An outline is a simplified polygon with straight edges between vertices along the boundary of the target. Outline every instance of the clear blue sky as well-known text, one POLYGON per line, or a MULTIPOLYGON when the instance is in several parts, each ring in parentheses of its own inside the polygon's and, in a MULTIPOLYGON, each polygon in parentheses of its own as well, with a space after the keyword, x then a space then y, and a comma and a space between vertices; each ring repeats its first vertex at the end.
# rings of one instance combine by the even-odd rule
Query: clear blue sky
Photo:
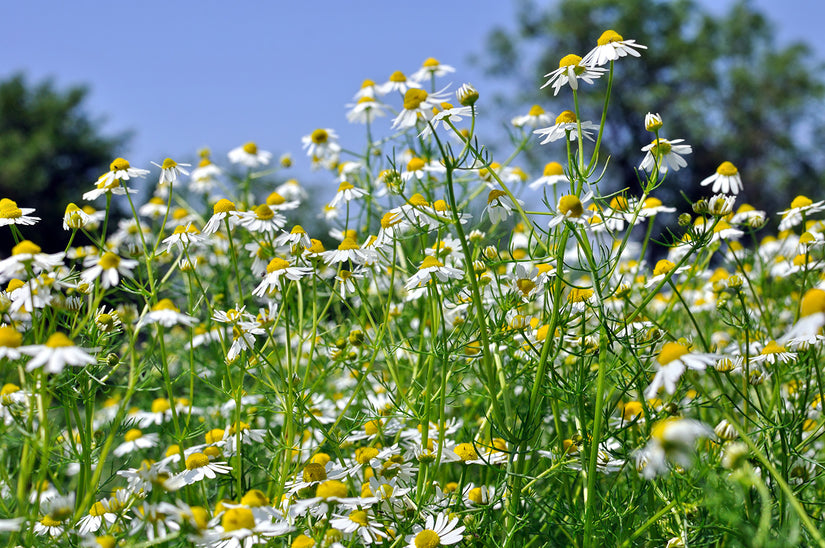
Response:
MULTIPOLYGON (((106 117, 105 130, 111 133, 131 129, 135 132, 130 148, 122 153, 137 167, 151 167, 148 161, 193 156, 197 147, 210 146, 217 155, 250 140, 275 153, 293 152, 298 173, 308 173, 299 138, 319 127, 333 127, 345 138, 361 136, 361 127, 348 127, 344 109, 365 77, 384 82, 392 71, 401 70, 409 75, 430 55, 459 69, 451 79, 454 88, 469 81, 484 91, 485 79, 467 60, 469 54, 482 52, 487 33, 497 25, 512 25, 514 5, 505 0, 396 2, 390 0, 240 1, 224 2, 183 0, 87 1, 5 2, 0 9, 0 79, 23 70, 31 83, 52 76, 60 89, 73 84, 88 84, 92 90, 86 107, 93 116, 106 117)), ((808 39, 825 59, 820 33, 825 14, 823 0, 755 0, 754 5, 767 13, 777 26, 780 42, 808 39)), ((731 2, 702 0, 722 12, 731 2)))

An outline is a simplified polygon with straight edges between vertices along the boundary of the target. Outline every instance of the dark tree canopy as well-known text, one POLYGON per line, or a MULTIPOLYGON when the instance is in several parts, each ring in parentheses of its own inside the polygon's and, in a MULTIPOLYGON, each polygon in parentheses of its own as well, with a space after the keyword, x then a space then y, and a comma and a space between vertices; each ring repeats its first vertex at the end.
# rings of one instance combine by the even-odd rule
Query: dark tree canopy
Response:
MULTIPOLYGON (((516 96, 508 98, 508 105, 538 103, 554 113, 573 107, 569 88, 564 88, 555 99, 551 87, 540 90, 545 74, 557 68, 560 59, 569 53, 586 54, 604 30, 611 29, 648 47, 639 59, 629 58, 618 60, 603 146, 611 157, 610 186, 637 189, 635 170, 644 155, 639 149, 651 141, 651 134, 645 131, 643 121, 646 112, 662 113, 665 123, 661 136, 671 139, 681 138, 694 147, 687 168, 669 176, 670 182, 658 191, 663 199, 677 200, 680 189, 693 198, 699 196, 699 183, 727 159, 739 168, 745 187, 743 200, 773 215, 800 192, 818 200, 825 171, 825 156, 817 152, 816 141, 825 136, 823 66, 806 43, 779 46, 772 24, 747 1, 738 1, 724 14, 717 17, 693 0, 562 0, 544 3, 525 0, 519 2, 516 32, 497 28, 489 38, 487 55, 480 61, 490 73, 509 82, 516 96)), ((598 122, 605 83, 604 78, 593 87, 584 84, 580 94, 583 117, 598 122)), ((546 147, 533 147, 528 156, 537 167, 552 159, 546 147)))
MULTIPOLYGON (((101 135, 99 123, 89 117, 82 105, 89 91, 85 87, 77 86, 58 91, 50 80, 30 86, 22 74, 0 83, 0 196, 16 201, 19 207, 36 207, 35 215, 42 219, 37 225, 20 228, 23 235, 37 243, 45 250, 53 251, 64 247, 66 239, 62 227, 62 218, 67 203, 74 202, 82 207, 81 195, 92 187, 98 176, 105 171, 127 139, 126 135, 107 137, 101 135)), ((0 251, 6 256, 13 241, 9 229, 5 227, 0 234, 0 251)))

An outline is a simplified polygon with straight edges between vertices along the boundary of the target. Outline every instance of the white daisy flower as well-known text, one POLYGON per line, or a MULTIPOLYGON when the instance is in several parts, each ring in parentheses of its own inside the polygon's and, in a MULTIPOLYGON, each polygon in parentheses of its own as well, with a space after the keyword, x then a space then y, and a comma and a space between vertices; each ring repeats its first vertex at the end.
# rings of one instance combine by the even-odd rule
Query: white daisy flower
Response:
POLYGON ((130 429, 124 436, 124 443, 120 444, 112 453, 116 456, 121 456, 147 448, 157 447, 159 439, 159 434, 155 433, 144 434, 140 429, 130 429))
POLYGON ((564 221, 568 221, 579 224, 586 224, 588 219, 593 215, 593 211, 585 207, 585 204, 592 198, 593 194, 589 192, 580 199, 574 195, 565 195, 560 198, 557 205, 556 213, 548 223, 548 227, 552 228, 560 224, 564 221))
POLYGON ((172 234, 163 240, 162 243, 167 245, 166 253, 169 253, 174 246, 182 251, 186 250, 189 246, 196 246, 202 243, 206 239, 201 233, 192 223, 188 223, 185 227, 181 225, 176 226, 172 234))
POLYGON ((547 112, 539 105, 533 105, 526 115, 517 116, 512 119, 511 123, 514 127, 535 129, 552 123, 553 119, 553 115, 547 112))
POLYGON ((267 165, 271 162, 272 153, 268 151, 260 150, 255 142, 248 142, 240 147, 233 148, 228 154, 229 161, 235 164, 239 164, 252 169, 267 165))
POLYGON ((212 479, 216 478, 218 474, 228 474, 232 471, 232 467, 225 462, 210 462, 208 456, 203 453, 195 452, 188 456, 185 462, 186 470, 170 477, 164 484, 167 489, 172 490, 177 490, 185 486, 194 484, 206 478, 212 479))
MULTIPOLYGON (((544 144, 566 138, 574 142, 578 137, 578 126, 576 114, 571 111, 567 110, 558 115, 553 126, 534 130, 533 133, 543 138, 539 144, 544 144)), ((582 137, 592 141, 592 132, 598 130, 598 126, 592 122, 588 121, 581 121, 582 137)))
POLYGON ((555 96, 564 85, 568 85, 574 90, 578 90, 578 80, 580 79, 589 84, 591 84, 604 73, 606 69, 586 65, 580 56, 574 54, 570 54, 559 60, 559 68, 545 75, 548 80, 539 89, 543 89, 549 85, 553 87, 555 96))
POLYGON ((806 196, 798 195, 792 201, 789 209, 778 212, 782 217, 779 226, 780 231, 788 230, 802 223, 803 217, 825 210, 825 201, 814 202, 806 196))
POLYGON ((389 93, 397 91, 403 95, 410 89, 422 88, 422 86, 416 81, 408 79, 405 74, 399 71, 395 71, 390 76, 386 83, 376 86, 376 91, 381 95, 385 95, 389 93))
POLYGON ((361 197, 368 193, 364 190, 356 187, 346 181, 344 181, 339 184, 338 190, 329 205, 330 207, 334 208, 343 202, 348 202, 361 197))
POLYGON ((647 445, 636 454, 636 462, 637 470, 647 479, 652 479, 667 472, 669 468, 668 461, 672 460, 684 468, 688 468, 691 464, 696 440, 702 437, 710 437, 714 435, 713 430, 707 425, 699 421, 674 417, 670 417, 654 424, 651 430, 651 439, 647 445))
POLYGON ((425 120, 431 119, 433 115, 432 110, 437 107, 447 99, 446 88, 431 94, 422 89, 414 88, 407 90, 404 96, 403 109, 393 121, 391 129, 406 129, 415 126, 419 116, 425 120))
POLYGON ((179 179, 181 174, 189 176, 189 172, 182 167, 191 167, 191 164, 182 163, 178 163, 174 160, 170 158, 166 158, 161 164, 150 162, 161 169, 158 185, 162 186, 168 183, 173 183, 179 179))
POLYGON ((85 262, 86 269, 81 274, 81 280, 89 285, 100 277, 102 287, 106 289, 117 286, 121 276, 130 276, 132 271, 138 264, 137 260, 124 259, 111 252, 105 252, 99 259, 95 257, 88 257, 85 262))
MULTIPOLYGON (((302 137, 302 147, 306 150, 309 157, 321 161, 328 161, 337 158, 341 150, 341 146, 338 143, 338 135, 333 129, 327 128, 320 128, 315 130, 311 134, 302 137)), ((288 196, 279 190, 284 196, 288 196)))
POLYGON ((647 152, 639 167, 645 171, 651 172, 656 168, 660 173, 664 173, 671 169, 676 172, 688 164, 681 156, 692 153, 692 146, 680 144, 685 140, 681 139, 670 140, 659 138, 642 148, 642 152, 647 152))
POLYGON ((218 231, 220 227, 224 224, 224 220, 228 219, 230 228, 234 226, 238 219, 239 213, 234 203, 227 199, 220 199, 213 207, 213 214, 207 222, 202 231, 205 234, 212 234, 218 231))
MULTIPOLYGON (((498 189, 494 189, 489 192, 487 201, 487 205, 484 211, 489 217, 492 224, 496 224, 505 220, 517 209, 513 201, 505 191, 498 189)), ((517 198, 516 201, 520 206, 525 203, 517 198)))
POLYGON ((459 518, 457 517, 450 519, 447 514, 441 513, 436 516, 427 516, 424 527, 416 523, 413 528, 413 534, 406 537, 407 548, 436 548, 440 546, 446 546, 460 543, 463 539, 464 526, 458 526, 459 518))
POLYGON ((713 365, 719 356, 712 354, 691 352, 686 345, 676 342, 669 342, 664 345, 655 362, 656 373, 651 383, 645 391, 645 398, 650 399, 656 397, 662 385, 670 395, 676 392, 676 384, 686 369, 702 371, 709 365, 713 365))
POLYGON ((33 357, 26 365, 26 370, 31 371, 42 367, 46 373, 59 374, 66 365, 79 366, 96 363, 96 359, 81 348, 76 346, 66 335, 60 332, 54 332, 47 340, 45 344, 24 346, 19 348, 19 352, 33 357))
POLYGON ((597 45, 594 49, 587 53, 583 59, 584 64, 590 66, 601 66, 625 56, 630 55, 638 58, 641 54, 635 49, 647 49, 645 45, 636 44, 634 40, 624 40, 622 36, 612 30, 606 30, 597 41, 597 45))
POLYGON ((262 204, 251 210, 238 213, 236 224, 245 228, 251 232, 256 233, 273 233, 285 226, 287 221, 284 216, 276 212, 267 204, 262 204))
POLYGON ((351 123, 358 123, 362 124, 371 123, 376 117, 382 117, 386 115, 387 105, 377 101, 372 97, 365 96, 360 98, 356 103, 345 105, 349 109, 346 114, 347 120, 351 123))
POLYGON ((430 283, 434 275, 440 282, 445 282, 450 279, 460 279, 464 277, 464 272, 458 269, 446 266, 440 262, 433 256, 426 256, 422 262, 417 272, 407 280, 404 287, 408 290, 424 286, 430 283))
POLYGON ((410 76, 411 79, 417 82, 429 80, 433 77, 440 77, 455 72, 455 68, 449 65, 443 64, 434 58, 430 57, 423 62, 421 68, 410 76))
POLYGON ((35 224, 42 219, 38 217, 29 216, 36 210, 33 208, 19 208, 16 202, 7 198, 0 199, 0 226, 5 226, 13 224, 29 226, 35 224))
POLYGON ((181 312, 170 299, 164 298, 154 305, 150 311, 144 315, 138 323, 137 328, 154 323, 158 323, 165 327, 171 327, 178 324, 188 327, 194 326, 198 321, 194 318, 181 312))
POLYGON ((549 186, 553 187, 557 184, 562 183, 570 183, 570 179, 565 175, 563 166, 560 163, 553 161, 546 163, 541 177, 532 182, 528 186, 532 189, 537 189, 545 186, 549 186))
POLYGON ((294 280, 299 280, 313 273, 313 269, 309 267, 303 267, 293 266, 287 261, 278 257, 274 257, 266 267, 266 274, 264 278, 253 292, 253 295, 264 297, 274 289, 279 289, 283 282, 283 279, 294 280))
POLYGON ((701 186, 713 185, 711 189, 713 193, 737 194, 741 191, 743 187, 738 169, 730 161, 726 161, 719 165, 715 173, 701 181, 701 186))

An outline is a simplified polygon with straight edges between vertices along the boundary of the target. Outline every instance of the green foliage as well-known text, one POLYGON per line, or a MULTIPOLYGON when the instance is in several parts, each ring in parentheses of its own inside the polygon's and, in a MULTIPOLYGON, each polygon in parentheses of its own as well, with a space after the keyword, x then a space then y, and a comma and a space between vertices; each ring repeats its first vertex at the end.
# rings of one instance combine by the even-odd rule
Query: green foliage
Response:
MULTIPOLYGON (((641 159, 640 144, 651 141, 641 121, 647 111, 667 113, 667 135, 669 139, 682 138, 694 147, 688 168, 670 176, 668 200, 676 197, 681 189, 692 199, 698 196, 699 181, 712 174, 720 163, 727 160, 734 162, 747 182, 743 199, 759 208, 775 211, 777 205, 789 202, 788 193, 814 193, 825 180, 823 158, 815 152, 816 137, 825 131, 821 108, 825 93, 822 66, 806 43, 778 45, 773 24, 746 1, 737 2, 723 16, 715 16, 693 0, 662 1, 658 0, 563 0, 547 3, 521 0, 514 32, 499 28, 489 36, 486 55, 480 61, 490 73, 513 84, 507 104, 537 103, 555 113, 571 108, 569 93, 553 98, 553 88, 538 89, 545 81, 543 75, 557 68, 560 58, 568 53, 585 54, 604 30, 613 29, 625 38, 647 46, 644 63, 621 63, 616 69, 616 82, 610 105, 602 158, 610 154, 614 179, 607 182, 612 189, 638 187, 635 170, 641 159)), ((546 151, 538 147, 526 155, 536 165, 547 163, 546 151)), ((592 120, 595 113, 583 111, 582 116, 592 120)))
MULTIPOLYGON (((2 196, 16 201, 20 207, 36 208, 35 215, 43 219, 36 227, 41 234, 62 233, 62 218, 66 204, 73 201, 82 206, 78 199, 82 192, 91 188, 99 175, 107 170, 107 165, 115 158, 115 151, 123 148, 128 138, 127 134, 111 137, 101 135, 100 122, 91 118, 84 108, 84 101, 88 94, 88 89, 79 85, 60 91, 48 80, 35 85, 29 84, 23 75, 17 75, 0 84, 0 159, 0 192, 2 196)), ((9 231, 3 231, 0 248, 7 252, 11 241, 9 231)), ((55 239, 40 238, 41 246, 48 250, 55 239)))

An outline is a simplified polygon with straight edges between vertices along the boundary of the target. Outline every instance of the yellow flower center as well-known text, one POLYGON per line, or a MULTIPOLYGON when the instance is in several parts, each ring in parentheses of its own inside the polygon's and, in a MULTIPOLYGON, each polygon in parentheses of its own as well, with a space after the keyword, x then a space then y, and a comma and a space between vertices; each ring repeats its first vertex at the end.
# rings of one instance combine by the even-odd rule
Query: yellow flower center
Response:
POLYGON ((163 162, 161 166, 164 170, 170 169, 178 166, 177 162, 170 158, 166 158, 163 162))
POLYGON ((436 548, 441 545, 439 536, 434 530, 426 529, 417 534, 414 539, 414 544, 416 548, 436 548))
POLYGON ((358 463, 363 464, 369 464, 369 462, 379 454, 379 450, 373 447, 364 447, 356 450, 355 454, 355 458, 358 463))
POLYGON ((592 289, 586 288, 572 288, 568 296, 568 303, 577 303, 585 301, 589 299, 593 296, 594 292, 592 289))
POLYGON ((0 396, 8 396, 8 395, 19 391, 20 387, 14 384, 10 383, 5 383, 0 390, 0 396))
POLYGON ((152 307, 152 311, 170 310, 174 312, 179 312, 179 310, 170 299, 166 298, 160 300, 157 304, 152 307))
POLYGON ((408 162, 407 167, 407 171, 410 172, 421 170, 426 164, 424 160, 418 157, 414 157, 408 162))
POLYGON ((362 82, 361 89, 363 89, 375 86, 375 82, 370 79, 366 79, 362 82))
POLYGON ((664 275, 668 273, 675 268, 675 264, 668 260, 664 259, 659 261, 658 261, 654 269, 654 276, 664 275))
POLYGON ((203 467, 209 464, 209 459, 207 455, 201 452, 196 452, 187 457, 185 463, 187 470, 191 470, 203 467))
POLYGON ((427 99, 428 93, 422 89, 412 88, 406 91, 403 102, 403 108, 407 110, 414 110, 419 108, 421 104, 427 99))
POLYGON ((440 65, 439 61, 434 58, 430 57, 423 62, 422 66, 425 67, 430 68, 437 67, 440 65))
POLYGON ((224 429, 217 428, 206 432, 205 437, 205 442, 208 444, 212 444, 222 441, 225 433, 224 429))
POLYGON ((126 160, 122 158, 116 158, 110 165, 110 171, 117 171, 128 170, 130 167, 130 163, 126 160))
POLYGON ((729 161, 726 161, 719 165, 716 171, 718 175, 727 176, 729 177, 738 174, 738 169, 729 161))
POLYGON ((655 208, 663 206, 662 201, 657 198, 652 197, 645 199, 645 200, 643 204, 645 208, 655 208))
POLYGON ((597 41, 597 46, 604 46, 610 43, 623 41, 623 37, 617 33, 613 30, 605 30, 597 41))
POLYGON ((809 289, 802 298, 800 308, 800 316, 805 317, 817 313, 825 313, 825 290, 815 289, 809 289))
POLYGON ((323 144, 327 142, 329 138, 329 133, 324 129, 317 129, 312 132, 311 136, 311 140, 314 144, 318 145, 323 144))
POLYGON ((387 229, 402 222, 403 220, 402 216, 396 214, 392 212, 387 212, 382 218, 381 223, 381 227, 386 230, 387 229))
POLYGON ((46 347, 51 348, 55 348, 70 347, 75 345, 64 333, 56 332, 50 336, 45 344, 46 347))
POLYGON ((528 116, 537 117, 543 114, 545 114, 546 111, 539 105, 533 105, 528 112, 528 116))
POLYGON ((433 256, 426 256, 422 262, 418 270, 423 270, 428 268, 439 267, 445 266, 440 262, 433 256))
POLYGON ((226 213, 233 211, 236 211, 237 208, 233 202, 227 199, 220 199, 213 207, 213 214, 226 213))
POLYGON ((350 250, 359 249, 359 247, 355 240, 351 237, 347 237, 339 244, 338 249, 341 250, 350 250))
POLYGON ((688 346, 674 342, 667 342, 663 347, 657 359, 658 363, 663 366, 675 360, 688 353, 689 351, 688 346))
POLYGON ((14 348, 19 347, 22 343, 22 334, 10 326, 0 327, 0 347, 14 348))
POLYGON ((669 154, 672 150, 672 146, 670 142, 665 139, 655 139, 652 143, 651 153, 655 156, 661 156, 669 154))
POLYGON ((472 443, 461 443, 455 446, 454 451, 461 460, 465 462, 478 459, 477 451, 472 443))
POLYGON ((289 267, 289 262, 281 258, 276 257, 271 260, 267 266, 267 273, 272 273, 276 271, 283 270, 289 267))
POLYGON ((500 197, 505 196, 506 196, 506 192, 502 190, 495 189, 489 192, 487 202, 488 205, 495 201, 497 201, 500 197))
POLYGON ((222 515, 221 524, 225 532, 233 531, 241 529, 254 529, 255 525, 255 521, 254 516, 251 510, 247 508, 238 507, 229 509, 222 515))
POLYGON ((643 409, 641 402, 637 401, 630 401, 625 404, 622 410, 622 417, 626 420, 631 420, 642 413, 643 409))
POLYGON ((17 203, 12 200, 5 198, 0 199, 0 217, 5 218, 18 218, 22 217, 22 210, 17 207, 17 203))
POLYGON ((787 352, 787 350, 784 346, 780 345, 775 341, 771 340, 763 349, 760 354, 765 355, 771 354, 775 354, 787 352))
POLYGON ((276 192, 273 192, 268 196, 266 201, 267 205, 280 205, 286 202, 286 200, 283 196, 276 192))
POLYGON ((556 118, 555 123, 557 124, 576 123, 577 119, 575 113, 569 110, 565 110, 559 114, 556 118))
POLYGON ((419 193, 415 193, 408 199, 408 204, 418 207, 425 207, 429 205, 427 201, 424 196, 419 193))
POLYGON ((560 163, 556 162, 550 162, 545 165, 543 173, 544 176, 554 176, 563 175, 563 167, 560 163))
POLYGON ((303 481, 308 482, 318 482, 327 479, 327 475, 323 464, 312 462, 305 467, 302 474, 303 481))
POLYGON ((339 185, 338 190, 338 192, 341 192, 355 188, 352 184, 346 181, 342 181, 339 185))
POLYGON ((12 248, 12 255, 29 254, 33 255, 41 253, 41 248, 29 240, 23 240, 12 248))
POLYGON ((397 83, 402 83, 407 81, 407 79, 405 75, 400 71, 395 71, 390 75, 389 80, 389 81, 397 83))
POLYGON ((41 524, 47 527, 55 527, 60 526, 62 522, 56 520, 47 515, 43 517, 40 521, 41 524))
POLYGON ((171 404, 167 398, 157 398, 152 401, 151 407, 151 413, 163 413, 171 409, 171 404))
POLYGON ((791 203, 791 208, 801 208, 806 207, 812 205, 812 200, 802 195, 798 195, 791 203))
POLYGON ((260 490, 256 489, 252 489, 245 494, 241 499, 240 503, 247 506, 252 507, 258 507, 265 506, 269 504, 269 498, 260 490))
POLYGON ((291 548, 311 548, 315 546, 315 540, 303 534, 301 534, 294 539, 291 545, 291 548))
POLYGON ((271 209, 267 204, 262 204, 257 206, 254 211, 256 215, 257 219, 264 220, 268 220, 274 218, 274 213, 271 209))
POLYGON ((445 200, 441 199, 442 200, 437 200, 433 202, 432 206, 435 211, 440 212, 444 212, 448 210, 448 208, 447 204, 445 200))
POLYGON ((368 521, 368 516, 366 511, 360 510, 356 510, 349 515, 349 519, 354 522, 362 526, 367 526, 369 522, 368 521))
POLYGON ((244 144, 242 148, 244 152, 245 152, 252 155, 256 155, 258 152, 258 148, 256 143, 254 142, 246 142, 248 143, 244 144))
POLYGON ((105 252, 102 256, 98 262, 99 266, 106 270, 119 267, 121 261, 120 257, 115 254, 111 252, 105 252))
POLYGON ((142 431, 138 429, 130 429, 124 436, 125 441, 130 442, 134 441, 142 437, 143 435, 142 431))
POLYGON ((583 205, 577 196, 573 195, 565 195, 560 198, 558 205, 558 210, 563 216, 568 217, 578 218, 582 216, 584 212, 584 208, 583 205))
POLYGON ((340 498, 345 498, 347 495, 347 488, 345 484, 336 480, 327 480, 319 485, 316 492, 316 496, 326 499, 333 497, 340 498))
POLYGON ((651 430, 651 437, 660 441, 665 441, 665 433, 668 427, 681 419, 674 417, 670 417, 659 421, 654 424, 651 430))
POLYGON ((102 502, 98 501, 93 504, 89 511, 89 515, 95 517, 100 516, 108 512, 105 506, 102 502))
POLYGON ((291 234, 306 234, 305 230, 299 225, 295 225, 291 231, 291 234))

